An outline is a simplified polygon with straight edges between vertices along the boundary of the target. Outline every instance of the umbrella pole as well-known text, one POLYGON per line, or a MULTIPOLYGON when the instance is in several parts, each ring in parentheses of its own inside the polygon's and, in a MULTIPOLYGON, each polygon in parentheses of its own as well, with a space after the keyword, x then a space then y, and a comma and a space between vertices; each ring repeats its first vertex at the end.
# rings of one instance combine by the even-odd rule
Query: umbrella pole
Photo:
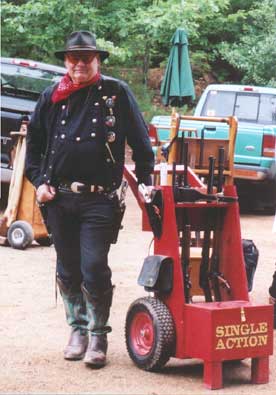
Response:
MULTIPOLYGON (((178 112, 177 114, 175 107, 172 108, 171 120, 170 131, 169 139, 170 143, 177 135, 179 130, 180 120, 180 116, 178 112)), ((174 142, 170 148, 168 155, 168 164, 172 164, 172 163, 177 161, 177 144, 175 143, 174 142)), ((167 185, 172 185, 172 175, 168 175, 167 180, 167 185)))
MULTIPOLYGON (((180 116, 178 112, 177 114, 175 107, 173 107, 172 110, 171 120, 170 135, 170 141, 172 141, 177 135, 179 130, 180 122, 180 116)), ((177 145, 175 142, 171 147, 168 158, 168 163, 172 163, 175 161, 177 161, 177 145)))

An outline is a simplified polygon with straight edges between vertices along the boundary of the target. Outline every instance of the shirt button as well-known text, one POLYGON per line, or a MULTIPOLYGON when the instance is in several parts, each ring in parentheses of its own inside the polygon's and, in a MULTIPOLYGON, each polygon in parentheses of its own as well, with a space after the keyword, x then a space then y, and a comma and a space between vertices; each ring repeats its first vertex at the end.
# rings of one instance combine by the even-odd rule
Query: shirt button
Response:
POLYGON ((99 104, 100 103, 96 102, 95 101, 94 106, 99 106, 99 104))
POLYGON ((61 137, 61 139, 64 139, 65 138, 65 134, 62 134, 61 137))
POLYGON ((80 141, 80 137, 76 137, 76 141, 80 141))
POLYGON ((61 122, 62 125, 66 124, 66 122, 67 121, 63 120, 61 122))
POLYGON ((51 154, 54 154, 56 152, 53 150, 52 149, 51 154))
POLYGON ((58 136, 56 135, 54 136, 55 140, 58 136))
POLYGON ((49 169, 52 169, 52 165, 51 166, 50 164, 49 169))
POLYGON ((92 120, 92 123, 96 123, 97 121, 96 117, 95 119, 94 117, 92 120))
POLYGON ((107 162, 109 163, 111 160, 110 158, 107 158, 106 161, 107 162))
POLYGON ((63 111, 66 107, 66 105, 62 105, 62 109, 63 111))
POLYGON ((98 88, 98 90, 101 90, 102 88, 101 84, 98 88))
POLYGON ((92 132, 91 134, 91 138, 92 136, 94 138, 96 135, 96 133, 92 132))

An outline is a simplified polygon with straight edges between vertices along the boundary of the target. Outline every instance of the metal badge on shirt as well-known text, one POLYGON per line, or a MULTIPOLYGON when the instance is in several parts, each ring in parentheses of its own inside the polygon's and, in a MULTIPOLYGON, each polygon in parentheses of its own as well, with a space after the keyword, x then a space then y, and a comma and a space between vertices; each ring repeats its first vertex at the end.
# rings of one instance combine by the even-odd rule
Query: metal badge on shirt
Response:
POLYGON ((104 96, 102 98, 105 103, 106 116, 105 117, 105 125, 106 125, 108 129, 106 133, 106 141, 105 145, 109 154, 110 158, 107 158, 107 161, 111 161, 109 160, 111 159, 113 163, 116 163, 115 159, 113 155, 110 147, 109 144, 114 142, 116 139, 116 134, 113 130, 109 130, 114 127, 116 123, 116 117, 114 116, 113 109, 115 105, 116 97, 117 96, 110 96, 112 97, 104 96))

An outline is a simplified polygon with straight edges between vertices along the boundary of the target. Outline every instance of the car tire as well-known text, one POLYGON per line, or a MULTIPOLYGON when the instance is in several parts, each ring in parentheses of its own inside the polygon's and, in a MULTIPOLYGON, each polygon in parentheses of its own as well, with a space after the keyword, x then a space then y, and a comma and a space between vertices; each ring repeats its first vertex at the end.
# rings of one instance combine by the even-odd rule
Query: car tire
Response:
POLYGON ((14 221, 8 230, 7 237, 9 243, 12 248, 19 249, 23 250, 24 249, 30 245, 34 239, 34 233, 32 227, 28 222, 24 221, 14 221))

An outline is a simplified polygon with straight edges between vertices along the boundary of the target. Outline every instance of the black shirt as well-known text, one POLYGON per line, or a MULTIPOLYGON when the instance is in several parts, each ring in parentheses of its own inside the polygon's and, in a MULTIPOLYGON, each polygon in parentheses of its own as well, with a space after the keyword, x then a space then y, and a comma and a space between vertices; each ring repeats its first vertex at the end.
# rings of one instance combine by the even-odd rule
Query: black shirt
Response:
POLYGON ((149 183, 149 176, 153 169, 154 163, 154 157, 150 142, 146 125, 137 105, 136 101, 128 86, 124 82, 102 75, 100 80, 94 85, 82 89, 74 93, 66 100, 55 104, 51 102, 51 96, 55 86, 47 88, 42 94, 37 104, 29 125, 27 137, 26 174, 32 183, 37 187, 44 182, 53 185, 57 185, 60 179, 93 183, 106 186, 112 189, 118 188, 122 178, 124 162, 125 145, 126 140, 134 152, 132 158, 136 164, 136 174, 139 182, 149 183))

